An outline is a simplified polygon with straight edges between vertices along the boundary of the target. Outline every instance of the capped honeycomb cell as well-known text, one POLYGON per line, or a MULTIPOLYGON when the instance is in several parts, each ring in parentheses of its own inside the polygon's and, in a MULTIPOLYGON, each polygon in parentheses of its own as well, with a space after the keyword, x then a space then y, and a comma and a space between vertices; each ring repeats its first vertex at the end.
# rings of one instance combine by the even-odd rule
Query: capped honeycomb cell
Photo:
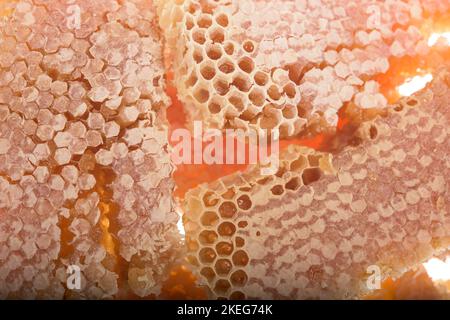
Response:
POLYGON ((223 1, 209 0, 156 0, 159 22, 164 33, 169 61, 174 73, 174 84, 188 114, 188 126, 194 120, 202 120, 207 127, 222 129, 231 128, 279 129, 281 138, 294 136, 308 129, 315 131, 334 131, 338 121, 338 110, 350 102, 357 106, 352 112, 364 115, 366 109, 384 109, 387 105, 387 100, 380 91, 377 75, 385 74, 390 66, 390 60, 405 57, 422 57, 428 54, 427 40, 414 22, 426 20, 428 15, 438 12, 446 13, 450 8, 449 1, 400 1, 374 2, 370 0, 358 1, 328 1, 242 0, 223 1), (295 112, 298 107, 303 112, 295 112), (235 90, 241 94, 234 95, 235 90))
POLYGON ((185 236, 200 240, 200 253, 206 247, 217 256, 213 266, 201 262, 195 269, 213 297, 236 299, 304 299, 337 298, 341 299, 360 298, 372 289, 369 285, 373 270, 378 270, 381 279, 394 278, 448 249, 450 245, 450 166, 448 155, 450 148, 450 111, 448 105, 450 98, 450 72, 443 67, 429 86, 414 96, 401 99, 397 104, 390 106, 388 114, 363 123, 356 131, 357 142, 334 154, 316 151, 306 147, 291 145, 280 154, 280 169, 274 176, 261 176, 259 165, 187 191, 184 203, 185 221, 190 227, 185 236), (217 232, 207 230, 199 219, 206 212, 215 213, 217 232), (208 242, 201 241, 206 232, 214 232, 214 241, 208 242), (216 201, 197 205, 205 196, 216 201))
POLYGON ((134 294, 141 297, 158 295, 172 263, 177 259, 180 239, 176 224, 178 219, 171 194, 173 190, 172 167, 169 159, 165 110, 169 103, 165 90, 162 45, 153 4, 145 0, 63 1, 18 0, 6 2, 11 10, 0 22, 0 297, 13 299, 78 298, 103 299, 134 294), (71 270, 80 270, 80 288, 69 286, 71 270))

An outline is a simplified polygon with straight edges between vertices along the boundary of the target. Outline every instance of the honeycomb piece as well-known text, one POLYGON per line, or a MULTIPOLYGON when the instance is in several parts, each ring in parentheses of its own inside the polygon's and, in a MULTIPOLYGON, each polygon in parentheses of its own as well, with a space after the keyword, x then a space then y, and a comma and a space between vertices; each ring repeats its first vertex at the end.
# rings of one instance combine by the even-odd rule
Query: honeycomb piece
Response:
POLYGON ((357 133, 359 144, 347 147, 337 154, 323 153, 297 145, 290 145, 280 156, 280 168, 275 176, 260 176, 260 167, 254 166, 242 173, 237 173, 189 191, 184 202, 186 241, 190 261, 214 297, 228 298, 293 299, 316 298, 359 298, 370 289, 367 283, 374 267, 382 278, 395 277, 427 260, 450 246, 450 200, 449 185, 450 165, 448 155, 450 148, 450 113, 447 106, 450 96, 450 73, 448 69, 440 72, 432 84, 415 96, 401 100, 390 108, 388 115, 362 124, 357 133))
POLYGON ((320 131, 334 129, 338 120, 337 110, 352 100, 361 110, 386 107, 387 100, 380 92, 378 82, 368 81, 389 70, 389 58, 428 54, 426 41, 411 21, 424 18, 424 12, 446 12, 450 7, 449 1, 375 2, 368 0, 355 2, 330 0, 318 1, 250 0, 217 1, 209 0, 157 0, 160 25, 164 31, 169 59, 172 63, 175 84, 180 98, 186 108, 189 120, 202 120, 209 128, 234 128, 279 129, 281 138, 297 135, 306 128, 318 127, 320 131))
POLYGON ((160 37, 152 4, 142 0, 118 1, 61 1, 21 0, 2 3, 0 9, 12 9, 0 21, 0 263, 0 298, 108 298, 122 296, 132 292, 139 296, 157 294, 172 262, 176 259, 180 239, 176 225, 177 219, 171 194, 174 186, 171 178, 172 168, 169 159, 165 110, 169 103, 165 88, 160 37), (73 264, 81 270, 81 289, 66 287, 68 271, 73 264))

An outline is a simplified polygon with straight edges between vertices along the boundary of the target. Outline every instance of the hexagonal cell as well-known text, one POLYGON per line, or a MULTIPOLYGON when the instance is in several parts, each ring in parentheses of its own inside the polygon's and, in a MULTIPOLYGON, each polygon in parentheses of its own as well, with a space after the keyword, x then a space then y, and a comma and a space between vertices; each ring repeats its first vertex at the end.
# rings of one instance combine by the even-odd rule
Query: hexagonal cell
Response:
POLYGON ((296 97, 297 91, 295 85, 292 83, 288 83, 283 87, 283 91, 287 96, 288 97, 292 99, 296 97))
POLYGON ((208 227, 215 226, 219 220, 219 216, 214 212, 210 211, 204 212, 201 218, 201 222, 203 226, 208 227))
POLYGON ((192 255, 188 255, 186 259, 187 259, 188 262, 194 266, 200 266, 199 262, 198 261, 197 257, 196 257, 192 255))
MULTIPOLYGON (((195 48, 193 54, 194 61, 197 63, 201 63, 204 60, 203 51, 201 47, 199 48, 195 48)), ((192 75, 191 76, 192 78, 192 75)))
POLYGON ((222 222, 218 227, 218 233, 222 236, 226 237, 230 237, 236 232, 236 228, 234 224, 230 222, 222 222))
POLYGON ((238 63, 239 68, 246 73, 250 73, 253 72, 255 65, 254 67, 254 63, 252 59, 248 57, 244 57, 240 59, 238 63))
POLYGON ((232 83, 239 91, 244 92, 248 92, 250 89, 252 85, 250 80, 247 75, 243 73, 240 73, 236 75, 235 76, 232 83))
POLYGON ((305 157, 301 155, 301 156, 298 157, 298 159, 291 162, 290 166, 290 170, 293 171, 300 171, 307 167, 307 161, 306 157, 305 157))
POLYGON ((192 34, 192 39, 197 43, 201 45, 202 45, 206 42, 206 38, 204 30, 200 29, 193 29, 192 34))
POLYGON ((277 195, 278 196, 283 194, 284 193, 284 189, 282 185, 275 185, 275 186, 271 188, 271 191, 273 195, 277 195))
POLYGON ((221 104, 214 101, 210 101, 208 104, 208 109, 212 114, 216 114, 220 113, 221 109, 221 104))
POLYGON ((209 28, 212 24, 212 20, 210 15, 206 14, 202 14, 198 19, 197 21, 197 25, 201 28, 209 28))
POLYGON ((247 227, 248 226, 248 222, 244 220, 243 221, 239 221, 238 226, 239 228, 243 229, 247 227))
POLYGON ((200 246, 199 246, 198 242, 191 238, 192 237, 186 236, 186 241, 185 239, 186 245, 189 251, 193 252, 198 250, 200 246))
POLYGON ((235 286, 240 287, 245 285, 247 283, 248 277, 245 271, 241 270, 236 270, 238 271, 233 272, 230 277, 230 280, 234 287, 235 286))
POLYGON ((233 199, 233 198, 235 194, 235 192, 234 187, 230 187, 227 191, 221 194, 221 197, 224 199, 229 200, 233 199))
POLYGON ((297 112, 297 108, 295 106, 291 105, 285 105, 283 109, 282 110, 283 117, 286 119, 293 119, 298 116, 297 112))
POLYGON ((304 185, 308 185, 320 179, 322 173, 320 169, 318 168, 308 168, 304 170, 302 174, 302 180, 304 185))
POLYGON ((228 84, 225 80, 217 79, 216 79, 213 84, 214 87, 217 93, 222 96, 226 95, 229 91, 230 87, 229 82, 228 84))
POLYGON ((282 118, 281 111, 282 110, 271 108, 274 106, 271 104, 264 106, 263 116, 259 119, 259 125, 260 125, 262 129, 267 129, 269 130, 277 127, 280 123, 282 118))
POLYGON ((203 197, 203 202, 206 207, 212 207, 216 205, 219 201, 219 199, 217 195, 215 193, 211 192, 206 192, 203 197))
POLYGON ((249 258, 246 252, 242 250, 239 250, 234 253, 232 257, 233 264, 236 266, 245 266, 248 264, 249 260, 249 258))
POLYGON ((234 72, 235 68, 233 61, 226 57, 225 57, 218 62, 218 67, 220 71, 226 74, 230 74, 230 73, 234 72))
POLYGON ((216 245, 216 251, 219 256, 228 256, 232 254, 234 248, 232 242, 228 242, 222 241, 216 245))
POLYGON ((256 45, 255 44, 252 40, 247 40, 243 42, 242 46, 245 52, 246 51, 248 53, 253 53, 255 49, 256 45))
POLYGON ((226 259, 218 259, 215 264, 215 267, 214 267, 217 274, 221 276, 225 276, 229 274, 232 268, 232 264, 230 260, 226 259))
POLYGON ((205 103, 209 98, 209 91, 206 89, 201 87, 197 87, 194 91, 194 98, 200 103, 205 103))
POLYGON ((260 71, 259 71, 255 73, 254 78, 256 84, 260 86, 264 86, 268 83, 269 79, 269 77, 267 73, 260 71))
POLYGON ((221 217, 224 218, 231 218, 236 214, 237 210, 236 206, 233 202, 229 201, 224 201, 219 207, 219 212, 221 217))
POLYGON ((234 240, 235 244, 236 242, 236 246, 237 248, 241 248, 245 245, 245 241, 244 238, 238 237, 237 236, 234 240))
POLYGON ((206 278, 209 282, 211 282, 215 279, 216 275, 215 271, 210 267, 204 267, 200 272, 200 274, 206 278))
POLYGON ((216 22, 221 26, 223 27, 227 27, 229 23, 229 20, 227 15, 223 13, 221 13, 215 17, 216 22))
POLYGON ((209 58, 213 60, 217 60, 221 58, 223 53, 222 52, 222 46, 218 44, 211 44, 206 47, 206 53, 209 58))
POLYGON ((216 258, 217 255, 215 251, 211 248, 204 248, 202 249, 201 249, 198 255, 199 256, 199 260, 203 263, 213 263, 216 258))
POLYGON ((194 22, 192 17, 188 15, 186 15, 186 19, 185 24, 187 30, 191 30, 194 26, 194 22))
POLYGON ((203 230, 199 235, 199 240, 201 244, 214 244, 216 241, 218 237, 218 235, 216 232, 209 230, 203 230))
POLYGON ((223 46, 223 48, 226 54, 230 56, 232 56, 233 55, 235 50, 235 46, 233 42, 229 41, 226 41, 223 46))
POLYGON ((308 155, 308 162, 311 167, 317 167, 319 166, 319 162, 322 156, 321 155, 317 155, 311 154, 312 155, 308 155))
POLYGON ((277 101, 281 99, 282 94, 279 89, 276 85, 272 85, 268 88, 267 93, 268 95, 272 100, 277 101))
POLYGON ((230 104, 234 106, 238 112, 242 112, 246 106, 245 103, 246 100, 247 102, 247 98, 245 94, 238 92, 233 92, 233 94, 232 95, 228 97, 228 102, 229 100, 230 104))
POLYGON ((222 279, 218 279, 220 280, 217 280, 215 285, 214 287, 214 291, 219 295, 226 295, 229 290, 230 290, 231 286, 231 285, 228 280, 222 279))
POLYGON ((203 77, 205 80, 209 80, 213 79, 216 73, 216 68, 213 63, 209 61, 204 61, 200 67, 200 72, 203 77))
POLYGON ((243 195, 241 195, 237 200, 238 207, 243 210, 248 210, 251 208, 252 204, 252 202, 249 196, 245 194, 243 195))
POLYGON ((262 89, 255 87, 254 87, 250 92, 248 96, 250 100, 253 104, 257 106, 262 107, 266 101, 265 97, 265 93, 262 89))
POLYGON ((224 32, 222 28, 217 26, 212 28, 211 28, 208 33, 209 33, 209 37, 212 42, 215 43, 223 43, 225 39, 225 37, 224 32))
POLYGON ((285 188, 289 190, 295 191, 296 190, 301 186, 301 181, 298 177, 294 177, 285 184, 285 188))

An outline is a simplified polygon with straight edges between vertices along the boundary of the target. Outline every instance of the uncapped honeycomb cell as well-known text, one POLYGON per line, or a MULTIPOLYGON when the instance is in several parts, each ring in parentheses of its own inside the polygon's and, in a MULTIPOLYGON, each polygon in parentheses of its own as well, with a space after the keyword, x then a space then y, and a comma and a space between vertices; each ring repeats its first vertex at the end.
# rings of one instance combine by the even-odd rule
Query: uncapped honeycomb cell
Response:
POLYGON ((261 176, 260 167, 256 165, 243 172, 236 173, 209 184, 204 184, 187 192, 184 203, 186 237, 199 243, 198 247, 188 248, 189 253, 200 257, 194 267, 213 297, 270 299, 347 298, 361 297, 372 289, 369 285, 374 270, 379 272, 380 279, 395 277, 448 249, 450 245, 450 164, 448 154, 450 147, 450 115, 448 104, 450 97, 450 72, 443 68, 428 87, 414 96, 402 99, 390 108, 387 115, 362 124, 355 133, 360 139, 356 145, 346 147, 336 155, 292 144, 280 154, 280 168, 274 176, 261 176))
POLYGON ((204 1, 192 0, 157 0, 159 21, 164 33, 168 55, 174 74, 174 82, 188 115, 188 125, 194 120, 202 120, 209 128, 232 128, 279 129, 281 138, 296 135, 308 128, 321 130, 334 130, 338 121, 338 110, 352 101, 358 107, 355 112, 362 112, 367 109, 380 109, 387 106, 387 100, 381 92, 376 76, 387 72, 390 66, 389 59, 410 56, 425 56, 429 51, 426 38, 413 23, 425 19, 427 15, 448 10, 450 5, 449 1, 394 1, 376 2, 369 0, 360 1, 328 0, 309 1, 261 0, 204 1))
POLYGON ((177 258, 180 238, 176 225, 178 219, 171 196, 174 186, 171 178, 172 168, 169 159, 165 110, 169 103, 165 90, 161 40, 152 3, 142 0, 113 1, 61 1, 22 0, 9 2, 11 11, 0 19, 0 268, 0 298, 99 298, 124 297, 132 293, 141 297, 158 294, 172 262, 177 258), (69 286, 70 275, 74 267, 81 271, 81 288, 69 286))

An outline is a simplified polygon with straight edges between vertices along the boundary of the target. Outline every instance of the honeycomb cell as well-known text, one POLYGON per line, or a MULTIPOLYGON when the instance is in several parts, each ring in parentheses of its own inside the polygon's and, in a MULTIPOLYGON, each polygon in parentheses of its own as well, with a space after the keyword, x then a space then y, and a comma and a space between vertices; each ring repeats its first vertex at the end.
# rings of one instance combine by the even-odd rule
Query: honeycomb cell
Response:
POLYGON ((235 239, 236 247, 240 248, 244 246, 245 244, 245 240, 241 237, 236 237, 235 239))
POLYGON ((225 14, 218 14, 215 18, 216 22, 221 26, 223 27, 227 27, 229 23, 228 16, 225 14))
POLYGON ((240 196, 237 200, 238 207, 243 210, 248 210, 251 208, 252 204, 251 200, 249 196, 244 194, 245 195, 240 196))
POLYGON ((206 192, 204 196, 203 197, 203 202, 206 207, 214 207, 219 201, 218 197, 212 192, 206 192))
POLYGON ((249 98, 252 103, 257 106, 262 107, 266 101, 264 91, 258 88, 254 88, 250 91, 249 96, 249 98))
POLYGON ((197 25, 201 28, 208 28, 212 25, 212 21, 211 16, 206 14, 202 14, 197 21, 197 25))
POLYGON ((207 279, 208 280, 206 281, 213 282, 216 276, 215 270, 210 267, 204 267, 200 272, 201 275, 207 279))
POLYGON ((219 27, 214 27, 216 28, 211 28, 209 31, 209 39, 214 43, 223 43, 225 39, 225 37, 223 29, 219 27))
POLYGON ((284 189, 283 186, 279 185, 275 185, 277 186, 272 187, 271 191, 273 195, 274 195, 278 196, 283 194, 284 193, 284 189))
POLYGON ((296 190, 302 185, 301 182, 301 180, 297 177, 295 177, 293 178, 285 184, 285 188, 289 190, 295 191, 296 190))
POLYGON ((214 78, 216 69, 214 65, 212 64, 207 64, 203 63, 200 71, 202 75, 205 80, 210 80, 214 78))
POLYGON ((197 30, 193 30, 192 33, 192 37, 195 42, 201 45, 202 45, 206 42, 206 38, 205 33, 203 30, 199 29, 197 30))
POLYGON ((222 73, 227 74, 233 73, 235 69, 234 63, 231 60, 227 59, 223 59, 218 62, 218 68, 222 73))
POLYGON ((239 68, 246 73, 247 73, 251 74, 254 69, 254 64, 253 60, 248 57, 243 57, 238 63, 239 68))
POLYGON ((217 256, 215 251, 213 249, 209 248, 204 248, 200 250, 199 255, 199 260, 203 263, 212 263, 215 261, 216 257, 217 256))
POLYGON ((243 49, 248 53, 253 53, 255 49, 255 45, 253 41, 249 40, 245 40, 247 41, 244 41, 243 45, 243 49))
POLYGON ((233 264, 236 266, 241 266, 245 267, 248 263, 249 262, 249 258, 246 252, 242 250, 239 250, 235 252, 232 257, 233 264))
POLYGON ((224 201, 219 207, 219 212, 221 217, 224 218, 229 218, 227 219, 233 218, 237 211, 236 205, 233 202, 229 201, 224 201))
POLYGON ((234 272, 233 272, 230 277, 230 281, 234 287, 241 287, 247 284, 248 277, 244 270, 238 270, 234 272))
POLYGON ((218 274, 220 276, 225 276, 229 274, 232 268, 232 264, 230 260, 226 259, 218 259, 215 264, 215 268, 216 274, 218 274))
POLYGON ((263 87, 267 85, 269 81, 269 76, 264 72, 259 71, 255 73, 254 78, 256 84, 263 87))
POLYGON ((308 185, 320 179, 320 178, 322 174, 321 170, 318 168, 308 168, 304 170, 302 174, 302 180, 304 185, 308 185))
POLYGON ((218 94, 222 96, 226 95, 229 91, 230 87, 229 83, 226 82, 226 81, 218 79, 218 80, 215 81, 214 86, 218 94))
POLYGON ((208 211, 204 213, 201 218, 201 222, 203 226, 208 227, 214 226, 218 223, 219 219, 219 217, 216 213, 211 211, 208 211))
POLYGON ((234 197, 236 193, 233 187, 232 188, 228 188, 226 192, 222 194, 222 198, 228 200, 232 200, 234 197))
POLYGON ((221 241, 216 246, 216 251, 219 256, 230 256, 233 251, 233 244, 229 242, 221 241))
POLYGON ((208 110, 213 114, 215 114, 220 113, 221 109, 221 107, 220 103, 214 102, 215 101, 210 101, 208 105, 208 110))
POLYGON ((230 289, 231 287, 231 285, 228 280, 222 279, 218 279, 220 280, 217 280, 214 287, 214 291, 219 295, 226 295, 230 289))
POLYGON ((222 52, 222 48, 220 45, 216 44, 209 44, 206 49, 206 53, 209 58, 213 60, 217 60, 221 58, 223 53, 222 52))
POLYGON ((223 46, 225 53, 230 56, 234 54, 235 50, 235 46, 233 42, 225 41, 224 45, 223 46))
POLYGON ((195 90, 194 95, 195 99, 199 102, 204 102, 208 101, 209 97, 209 93, 206 89, 199 87, 199 88, 195 90))
POLYGON ((199 240, 201 244, 214 244, 218 238, 218 234, 216 232, 208 230, 203 230, 199 236, 199 240))
POLYGON ((240 73, 235 76, 233 80, 232 85, 236 87, 239 91, 243 92, 247 92, 249 91, 251 87, 251 83, 249 80, 247 75, 240 73))
POLYGON ((218 227, 217 229, 219 234, 224 237, 231 237, 236 232, 236 228, 234 224, 230 222, 222 222, 218 227))

